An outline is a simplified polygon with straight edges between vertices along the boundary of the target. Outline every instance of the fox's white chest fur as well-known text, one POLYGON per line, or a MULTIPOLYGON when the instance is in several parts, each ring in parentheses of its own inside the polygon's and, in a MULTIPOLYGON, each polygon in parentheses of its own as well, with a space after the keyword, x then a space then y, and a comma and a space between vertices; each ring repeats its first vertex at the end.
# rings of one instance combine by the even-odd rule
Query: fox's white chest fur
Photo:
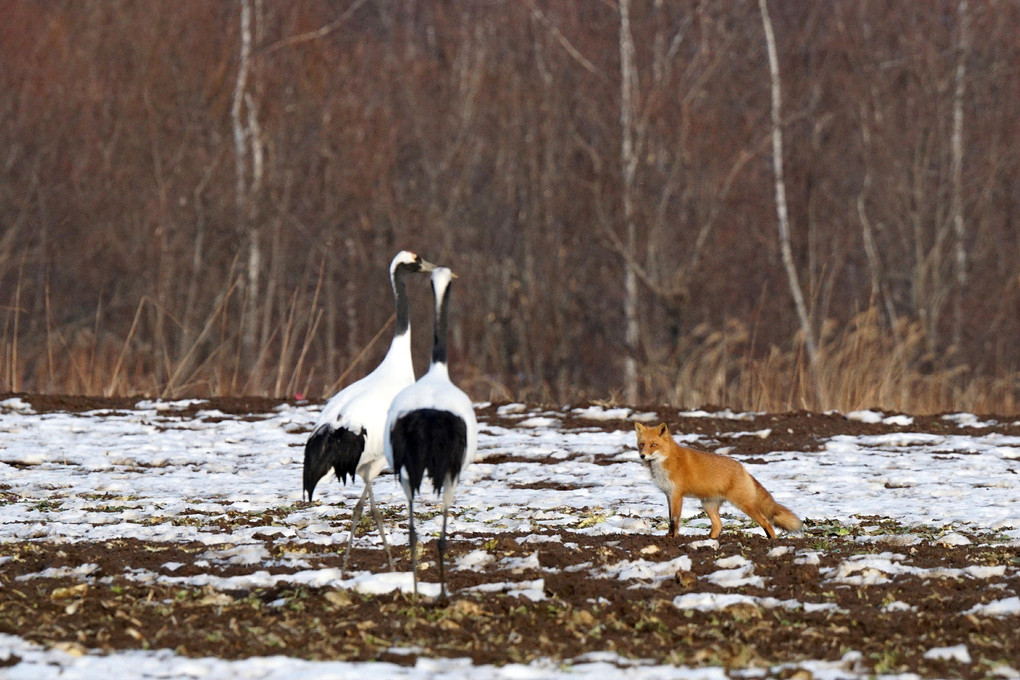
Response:
POLYGON ((653 481, 659 489, 669 496, 672 496, 675 485, 669 474, 662 463, 665 459, 664 454, 658 453, 651 456, 648 462, 653 481))

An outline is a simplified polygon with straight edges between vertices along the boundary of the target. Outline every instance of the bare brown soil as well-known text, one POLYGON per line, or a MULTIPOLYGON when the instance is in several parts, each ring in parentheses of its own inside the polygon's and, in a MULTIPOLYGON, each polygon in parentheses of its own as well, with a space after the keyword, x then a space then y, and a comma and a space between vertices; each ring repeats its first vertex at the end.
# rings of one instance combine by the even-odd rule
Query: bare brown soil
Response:
MULTIPOLYGON (((452 536, 449 549, 452 559, 482 546, 497 558, 476 572, 455 569, 447 575, 452 598, 442 604, 398 594, 368 596, 348 591, 287 586, 226 592, 187 585, 143 584, 129 576, 134 570, 170 575, 166 563, 181 563, 174 576, 293 572, 277 563, 195 565, 196 555, 209 550, 209 545, 113 541, 100 544, 29 541, 0 543, 0 556, 12 557, 0 566, 0 631, 37 642, 100 650, 168 648, 185 655, 231 658, 283 654, 311 659, 382 660, 411 665, 420 657, 468 657, 478 664, 503 664, 545 657, 567 661, 598 649, 669 664, 770 668, 773 675, 793 674, 776 666, 803 660, 838 660, 853 649, 863 654, 858 672, 913 672, 925 677, 983 677, 1001 662, 1016 667, 1020 652, 1015 619, 965 615, 972 606, 1020 594, 1020 556, 990 536, 972 536, 972 545, 945 547, 916 527, 906 528, 881 518, 867 518, 881 529, 877 540, 859 541, 860 525, 808 523, 802 534, 769 541, 756 531, 724 530, 717 549, 691 547, 691 539, 670 540, 661 534, 590 537, 566 529, 549 541, 523 543, 524 534, 501 533, 452 536), (902 554, 901 564, 925 569, 1004 565, 1003 576, 976 578, 899 575, 873 585, 845 585, 826 575, 851 555, 902 554), (599 567, 627 560, 669 561, 683 555, 691 557, 692 567, 659 584, 594 577, 599 567), (690 593, 723 592, 833 606, 819 609, 741 604, 705 613, 674 606, 675 597, 690 593), (754 564, 765 585, 723 589, 708 579, 722 558, 740 555, 754 564), (474 585, 542 579, 545 599, 539 601, 498 593, 468 592, 474 585), (22 578, 48 568, 92 563, 98 566, 88 577, 22 578), (973 663, 924 659, 926 649, 966 644, 973 663), (503 557, 532 555, 538 550, 538 568, 499 567, 503 557), (796 558, 807 550, 818 556, 817 565, 796 558), (895 601, 913 609, 889 612, 884 607, 895 601), (767 554, 778 545, 793 547, 783 555, 767 554), (901 541, 908 530, 919 542, 901 541)), ((772 450, 813 450, 820 438, 839 433, 885 432, 904 428, 856 423, 835 415, 794 413, 760 416, 753 422, 684 418, 684 430, 703 432, 741 455, 767 459, 772 450), (770 436, 727 439, 727 431, 772 428, 770 436)), ((301 554, 308 568, 340 568, 342 553, 276 535, 256 534, 272 557, 301 554)), ((31 397, 35 410, 131 409, 136 400, 31 397)), ((235 414, 260 413, 278 403, 265 400, 217 399, 204 406, 235 414)), ((355 569, 386 571, 385 557, 380 550, 356 549, 350 559, 355 569)), ((915 419, 911 431, 938 432, 953 425, 934 417, 915 419)), ((564 428, 619 428, 621 423, 569 419, 564 428)), ((409 570, 409 556, 405 549, 394 552, 400 569, 409 570)), ((483 421, 499 419, 494 406, 479 413, 483 421)), ((436 545, 426 542, 425 559, 432 561, 436 545)), ((336 531, 346 531, 346 518, 339 518, 336 531)), ((1018 433, 1015 426, 995 430, 1018 433)))

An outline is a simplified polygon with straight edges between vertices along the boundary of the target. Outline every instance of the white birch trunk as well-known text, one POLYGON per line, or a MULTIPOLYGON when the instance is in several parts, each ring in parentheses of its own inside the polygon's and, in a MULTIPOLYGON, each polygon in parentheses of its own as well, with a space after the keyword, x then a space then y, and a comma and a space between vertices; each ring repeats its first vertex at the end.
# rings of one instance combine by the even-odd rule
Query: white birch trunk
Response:
MULTIPOLYGON (((621 98, 620 112, 621 136, 622 204, 626 235, 625 247, 632 256, 636 251, 636 228, 634 215, 633 194, 637 160, 634 150, 634 114, 637 83, 633 40, 631 34, 629 15, 629 0, 619 0, 620 24, 621 98)), ((636 404, 639 397, 637 359, 640 331, 638 312, 638 287, 637 276, 630 258, 625 258, 624 263, 624 298, 623 302, 625 323, 624 390, 624 398, 627 404, 636 404)))
MULTIPOLYGON (((252 370, 256 386, 260 379, 256 350, 259 322, 259 304, 261 293, 261 271, 263 264, 260 234, 254 220, 254 199, 261 185, 264 170, 259 128, 253 99, 247 88, 252 65, 253 23, 251 0, 240 0, 240 49, 238 71, 231 103, 231 115, 235 154, 235 193, 239 232, 246 237, 248 254, 245 267, 244 310, 241 337, 242 356, 252 370)), ((257 0, 257 9, 261 12, 261 2, 257 0)))
POLYGON ((960 0, 958 10, 960 24, 954 81, 955 85, 953 104, 953 119, 951 149, 952 186, 951 209, 955 240, 955 250, 954 267, 956 290, 954 301, 953 344, 959 347, 962 339, 963 317, 963 299, 967 284, 967 253, 965 239, 966 234, 962 204, 962 181, 964 112, 963 110, 966 80, 966 63, 970 46, 968 0, 960 0))
POLYGON ((235 151, 235 197, 239 218, 243 221, 247 205, 248 191, 247 175, 248 169, 246 136, 246 129, 242 116, 242 108, 244 103, 250 62, 252 41, 251 20, 251 6, 249 0, 240 0, 240 50, 238 71, 232 98, 231 113, 232 127, 235 151))
POLYGON ((819 406, 823 406, 824 400, 818 372, 818 352, 807 308, 792 253, 790 224, 787 207, 783 163, 783 144, 781 110, 782 104, 780 75, 775 38, 766 0, 758 0, 767 46, 771 85, 772 111, 772 139, 776 202, 780 249, 797 315, 799 320, 810 365, 810 369, 819 406))

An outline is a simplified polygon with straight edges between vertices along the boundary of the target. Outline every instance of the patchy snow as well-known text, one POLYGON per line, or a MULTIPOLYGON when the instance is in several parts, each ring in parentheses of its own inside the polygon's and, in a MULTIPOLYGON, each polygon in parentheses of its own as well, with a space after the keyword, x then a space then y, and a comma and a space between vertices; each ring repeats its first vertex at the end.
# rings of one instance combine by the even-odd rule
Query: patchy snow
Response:
POLYGON ((979 420, 975 415, 967 413, 962 413, 958 414, 949 414, 941 416, 945 420, 955 423, 962 428, 964 427, 975 428, 983 428, 992 427, 997 424, 995 420, 985 421, 979 420))
POLYGON ((962 568, 921 568, 901 563, 907 556, 893 553, 882 553, 875 555, 853 556, 842 562, 833 570, 823 570, 822 574, 835 582, 853 585, 871 585, 888 582, 897 575, 912 575, 932 579, 941 578, 960 579, 964 578, 985 579, 1002 576, 1007 572, 1004 565, 991 566, 973 565, 962 568))
POLYGON ((936 544, 948 547, 965 545, 969 545, 973 542, 966 537, 956 532, 950 532, 936 539, 936 544))
MULTIPOLYGON (((334 529, 337 506, 351 507, 361 493, 360 485, 323 484, 318 505, 301 505, 302 451, 318 408, 285 406, 242 419, 202 408, 202 400, 140 402, 134 410, 36 414, 26 400, 11 398, 0 402, 0 480, 6 501, 0 504, 0 542, 40 539, 74 542, 129 538, 159 542, 201 542, 208 547, 195 560, 236 565, 262 564, 270 558, 254 534, 284 535, 303 542, 342 548, 348 535, 334 529), (216 525, 198 520, 214 514, 256 518, 270 510, 272 521, 216 525)), ((818 451, 775 451, 766 465, 747 462, 748 468, 775 497, 803 518, 841 525, 866 524, 880 517, 936 535, 943 546, 965 545, 971 541, 961 533, 996 532, 1000 540, 1020 542, 1020 475, 1016 474, 1020 437, 966 432, 986 425, 962 413, 949 419, 961 427, 960 434, 901 433, 827 438, 818 451)), ((652 415, 621 408, 590 407, 569 412, 533 410, 521 403, 499 407, 500 416, 517 419, 515 428, 480 423, 478 459, 463 474, 447 531, 454 535, 499 531, 536 532, 548 527, 594 536, 655 532, 665 516, 665 502, 634 450, 634 433, 628 426, 611 432, 561 429, 565 416, 602 421, 652 419, 652 415), (607 478, 605 460, 613 460, 612 479, 607 478)), ((59 675, 66 678, 125 677, 125 667, 134 678, 301 679, 361 674, 403 678, 558 678, 588 676, 608 678, 725 678, 725 670, 646 665, 601 652, 565 665, 553 660, 479 668, 464 660, 422 659, 412 668, 380 663, 309 662, 280 656, 237 661, 181 658, 166 650, 101 655, 72 648, 44 648, 10 635, 0 635, 0 660, 21 658, 3 672, 11 680, 59 675)), ((375 593, 411 590, 411 573, 338 572, 334 569, 302 569, 300 556, 282 556, 297 571, 275 575, 263 570, 236 577, 174 575, 180 564, 168 563, 158 572, 136 572, 131 579, 209 586, 218 591, 266 587, 283 582, 375 593)), ((883 583, 903 574, 923 574, 932 578, 983 579, 1002 574, 1005 567, 919 568, 908 564, 901 553, 852 556, 820 575, 835 584, 883 583)), ((690 556, 657 563, 637 556, 609 566, 578 565, 592 577, 657 582, 691 569, 690 556)), ((834 605, 715 592, 691 592, 673 600, 680 609, 721 609, 735 605, 813 610, 834 605)), ((718 560, 705 581, 715 589, 762 585, 765 566, 732 556, 718 560)), ((698 503, 686 503, 680 528, 692 553, 719 549, 698 503)), ((861 659, 851 653, 838 662, 806 662, 796 666, 818 677, 858 677, 861 659)), ((542 578, 484 585, 477 588, 540 601, 545 596, 542 578)), ((404 493, 391 475, 382 475, 372 487, 379 505, 404 507, 404 493)), ((1020 616, 1020 598, 1008 597, 969 610, 976 617, 1020 616)), ((559 540, 535 535, 531 554, 500 566, 530 573, 539 568, 543 540, 559 540)), ((858 410, 846 418, 909 427, 912 418, 858 410)), ((725 531, 761 531, 728 505, 723 507, 725 531)), ((451 568, 473 569, 494 559, 487 551, 477 550, 460 557, 451 568)), ((930 657, 970 663, 966 647, 929 649, 930 657)), ((679 415, 751 421, 754 414, 690 412, 679 415)), ((422 535, 439 534, 440 514, 419 518, 422 535)), ((391 546, 407 546, 406 525, 388 526, 391 546)), ((818 554, 803 550, 797 557, 798 564, 819 564, 818 554)), ((424 595, 438 595, 438 583, 420 583, 424 595)), ((358 536, 360 545, 378 545, 377 534, 358 536)), ((921 538, 908 534, 898 538, 904 549, 921 538)), ((768 438, 769 429, 731 435, 768 438)), ((699 435, 679 433, 678 439, 698 445, 699 435)), ((909 610, 905 603, 889 602, 886 611, 909 610)), ((83 564, 74 573, 86 576, 95 565, 83 564)), ((423 510, 434 500, 426 493, 423 510)))
POLYGON ((905 426, 911 426, 915 420, 911 417, 906 415, 899 415, 887 416, 881 412, 869 410, 857 410, 845 414, 846 419, 869 424, 879 424, 905 426))
POLYGON ((11 411, 26 414, 34 413, 34 412, 30 404, 19 397, 12 397, 0 401, 0 413, 7 411, 11 411))
POLYGON ((1020 616, 1020 597, 1016 596, 993 601, 986 604, 978 604, 965 613, 980 616, 994 617, 1020 616))
POLYGON ((837 605, 830 603, 806 603, 793 599, 785 600, 769 597, 757 597, 734 593, 691 593, 675 597, 673 603, 678 609, 690 609, 704 611, 716 611, 742 605, 765 608, 803 609, 808 612, 838 610, 837 605))
POLYGON ((631 415, 632 409, 623 407, 609 408, 598 405, 593 405, 583 408, 577 408, 572 410, 573 415, 577 417, 592 420, 625 420, 631 415))
POLYGON ((950 660, 965 664, 971 664, 971 657, 966 646, 962 644, 957 646, 932 648, 926 651, 923 656, 927 659, 946 660, 950 660))
POLYGON ((689 410, 677 412, 679 416, 684 417, 715 418, 734 420, 752 420, 761 413, 751 412, 736 413, 729 409, 725 409, 721 411, 711 412, 700 410, 689 410))
POLYGON ((12 636, 0 634, 0 662, 17 654, 21 661, 3 671, 5 680, 35 680, 46 677, 58 677, 68 680, 90 680, 100 677, 164 680, 170 678, 214 680, 256 679, 261 680, 329 680, 340 677, 372 677, 408 680, 474 680, 482 676, 496 680, 535 680, 553 677, 595 677, 616 680, 635 677, 635 673, 647 678, 724 679, 728 677, 722 668, 696 669, 677 669, 640 666, 630 660, 610 654, 591 655, 591 660, 582 659, 567 671, 562 670, 558 662, 550 660, 528 664, 511 664, 478 668, 465 659, 442 660, 420 659, 413 668, 380 662, 357 663, 336 661, 314 662, 284 656, 262 657, 231 661, 209 658, 180 658, 167 649, 148 652, 126 652, 111 655, 85 654, 72 647, 46 649, 38 645, 23 642, 12 636))
POLYGON ((670 561, 664 562, 647 561, 640 559, 622 562, 606 566, 593 574, 597 577, 627 580, 637 580, 645 582, 655 582, 671 578, 679 571, 689 571, 692 566, 691 558, 685 555, 670 561))

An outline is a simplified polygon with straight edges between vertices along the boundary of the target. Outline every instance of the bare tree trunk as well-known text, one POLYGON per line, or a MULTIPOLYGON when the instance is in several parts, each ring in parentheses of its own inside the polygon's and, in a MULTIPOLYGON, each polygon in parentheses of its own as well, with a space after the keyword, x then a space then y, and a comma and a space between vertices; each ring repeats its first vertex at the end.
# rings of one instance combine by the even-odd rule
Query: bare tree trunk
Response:
POLYGON ((776 202, 781 254, 803 336, 818 405, 825 405, 818 371, 818 352, 803 293, 792 254, 790 225, 787 207, 783 165, 783 145, 781 111, 782 99, 778 58, 775 38, 766 0, 758 0, 767 46, 770 72, 772 105, 772 139, 776 202))
MULTIPOLYGON (((637 85, 633 40, 631 33, 629 13, 629 0, 619 0, 620 22, 621 102, 620 118, 622 137, 621 145, 622 205, 626 236, 625 245, 627 252, 632 254, 636 252, 636 227, 634 213, 633 196, 637 159, 634 149, 634 115, 637 85)), ((634 265, 628 257, 624 262, 624 315, 625 319, 624 394, 625 403, 636 404, 638 400, 637 358, 640 329, 638 314, 638 283, 634 265)))
POLYGON ((955 241, 955 271, 956 293, 954 301, 953 344, 959 348, 962 339, 963 317, 963 300, 967 285, 967 254, 965 240, 966 236, 962 204, 962 178, 964 113, 963 109, 966 79, 966 62, 969 54, 970 42, 968 0, 959 0, 958 11, 960 24, 956 60, 951 151, 952 185, 951 210, 954 227, 955 241))
POLYGON ((260 132, 253 99, 248 90, 249 75, 252 69, 253 26, 261 14, 262 0, 255 0, 257 15, 253 21, 251 0, 240 0, 240 50, 238 72, 232 99, 231 113, 236 161, 235 192, 240 234, 246 239, 247 255, 246 259, 243 324, 241 330, 241 356, 251 372, 256 390, 261 379, 261 369, 256 360, 256 348, 259 324, 259 303, 261 296, 261 273, 263 260, 260 230, 255 219, 256 201, 264 171, 260 132))
POLYGON ((148 127, 150 147, 152 158, 152 173, 156 188, 157 208, 153 236, 156 252, 155 289, 152 296, 155 300, 155 318, 152 331, 154 352, 157 356, 153 362, 154 382, 158 385, 164 384, 171 371, 171 362, 167 329, 167 311, 170 307, 171 301, 170 281, 171 257, 167 224, 169 212, 167 207, 169 189, 164 170, 164 164, 155 128, 156 113, 153 106, 149 90, 145 88, 142 93, 148 127))
POLYGON ((251 356, 256 332, 256 326, 251 302, 257 293, 258 279, 254 268, 258 263, 260 257, 258 251, 258 240, 249 233, 249 225, 248 214, 249 202, 247 128, 242 117, 252 46, 252 9, 250 0, 239 0, 240 8, 240 51, 237 77, 232 99, 231 115, 235 153, 235 196, 239 233, 246 235, 249 239, 248 250, 247 283, 243 297, 245 306, 244 325, 242 332, 242 350, 246 358, 251 356))
MULTIPOLYGON (((354 239, 348 236, 344 240, 344 246, 348 260, 346 279, 344 286, 344 317, 346 332, 346 352, 345 363, 351 363, 358 355, 360 346, 358 333, 359 320, 357 304, 358 296, 356 277, 351 273, 357 270, 354 265, 357 261, 358 254, 354 239)), ((337 364, 331 363, 329 367, 334 368, 337 364)), ((330 307, 336 308, 331 303, 330 307)), ((336 336, 331 334, 331 338, 336 336)))
POLYGON ((868 214, 866 201, 873 182, 871 164, 871 134, 868 119, 868 112, 863 105, 861 111, 861 132, 865 155, 865 174, 862 188, 856 199, 858 217, 861 224, 863 244, 869 265, 871 282, 871 305, 881 302, 885 309, 890 328, 895 332, 897 328, 897 314, 882 279, 882 266, 874 236, 874 228, 868 214))
POLYGON ((252 49, 251 12, 250 0, 240 0, 240 51, 238 71, 232 99, 231 114, 235 152, 235 198, 239 216, 243 219, 248 197, 248 164, 246 140, 247 132, 242 117, 242 112, 252 49))
POLYGON ((193 345, 197 337, 197 328, 199 324, 195 310, 198 303, 201 285, 207 284, 206 277, 208 273, 204 271, 205 257, 205 245, 206 213, 204 191, 216 165, 211 163, 207 168, 201 180, 192 192, 192 200, 195 212, 195 232, 191 262, 191 268, 182 317, 181 334, 176 362, 178 366, 193 349, 193 345))

